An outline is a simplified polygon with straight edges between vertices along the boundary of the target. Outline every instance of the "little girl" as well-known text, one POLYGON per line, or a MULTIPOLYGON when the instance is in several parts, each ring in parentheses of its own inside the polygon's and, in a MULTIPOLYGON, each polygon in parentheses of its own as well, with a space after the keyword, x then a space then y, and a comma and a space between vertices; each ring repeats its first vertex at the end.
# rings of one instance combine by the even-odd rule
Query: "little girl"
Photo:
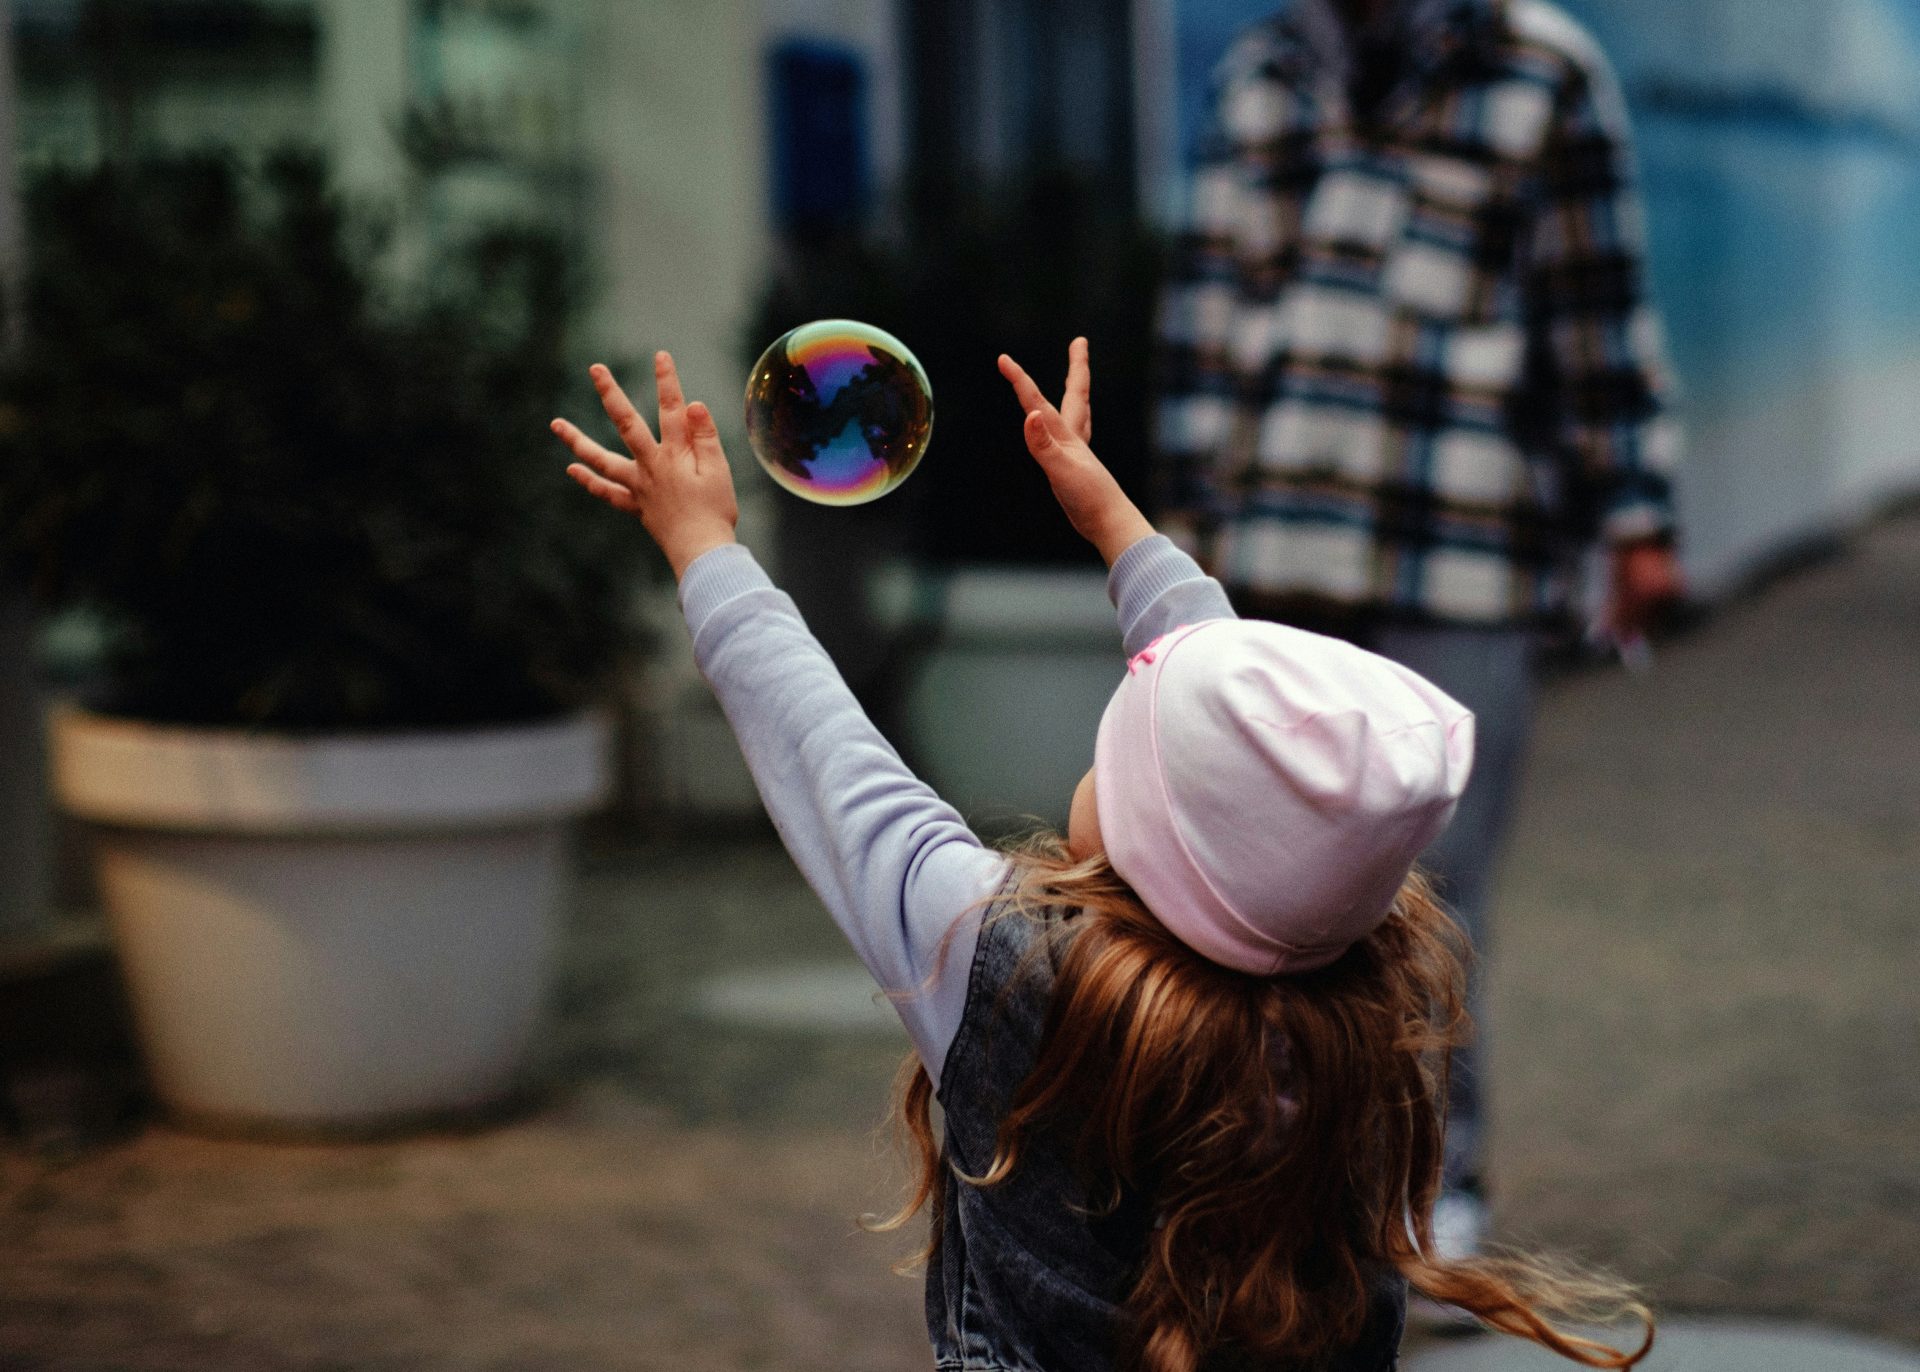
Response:
POLYGON ((1594 1367, 1632 1367, 1652 1345, 1647 1312, 1616 1288, 1520 1259, 1443 1261, 1431 1244, 1447 1052, 1464 1034, 1457 935, 1411 864, 1449 819, 1471 765, 1472 717, 1434 687, 1396 664, 1332 639, 1235 617, 1220 586, 1152 528, 1092 452, 1086 340, 1076 340, 1057 410, 1009 357, 998 362, 1025 414, 1024 438, 1072 524, 1104 557, 1128 655, 1061 838, 1006 855, 983 846, 957 813, 912 774, 865 716, 792 604, 735 540, 736 498, 712 414, 684 400, 670 355, 657 354, 658 439, 604 366, 592 378, 630 456, 613 453, 562 419, 552 427, 578 460, 567 471, 594 496, 640 520, 671 563, 700 668, 720 699, 785 846, 902 1017, 915 1049, 902 1080, 901 1114, 922 1160, 918 1191, 894 1224, 933 1202, 926 1317, 941 1371, 1094 1372, 1098 1369, 1392 1369, 1409 1288, 1594 1367), (1627 1353, 1556 1328, 1545 1315, 1583 1321, 1637 1315, 1647 1323, 1641 1347, 1627 1353), (938 1144, 928 1117, 937 1096, 945 1124, 938 1144))

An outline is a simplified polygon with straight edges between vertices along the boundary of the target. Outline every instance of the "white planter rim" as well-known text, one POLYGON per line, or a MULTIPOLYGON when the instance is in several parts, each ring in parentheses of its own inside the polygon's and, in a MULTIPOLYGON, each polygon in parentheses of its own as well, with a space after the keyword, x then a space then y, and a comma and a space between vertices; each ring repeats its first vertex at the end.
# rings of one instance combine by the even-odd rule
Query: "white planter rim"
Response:
POLYGON ((611 787, 611 719, 599 712, 540 721, 454 730, 296 734, 144 722, 63 705, 53 711, 50 733, 51 774, 55 795, 66 812, 91 822, 166 830, 269 835, 428 831, 492 827, 549 821, 581 813, 604 801, 611 787))

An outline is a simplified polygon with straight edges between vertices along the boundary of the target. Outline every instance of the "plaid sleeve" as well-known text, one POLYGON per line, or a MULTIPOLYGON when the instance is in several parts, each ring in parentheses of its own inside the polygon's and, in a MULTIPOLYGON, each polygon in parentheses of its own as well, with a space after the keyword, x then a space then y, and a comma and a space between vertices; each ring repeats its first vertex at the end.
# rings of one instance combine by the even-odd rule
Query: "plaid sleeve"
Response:
POLYGON ((1216 83, 1212 120, 1190 178, 1185 218, 1177 231, 1157 320, 1155 435, 1157 458, 1153 502, 1158 515, 1205 520, 1206 511, 1217 508, 1215 474, 1234 421, 1236 386, 1229 345, 1239 302, 1238 240, 1242 237, 1250 180, 1235 129, 1235 107, 1249 104, 1242 82, 1226 76, 1216 83))
POLYGON ((1634 176, 1624 101, 1611 73, 1597 55, 1576 65, 1561 95, 1543 153, 1539 205, 1531 229, 1526 283, 1536 347, 1546 370, 1549 434, 1575 507, 1601 536, 1612 542, 1672 535, 1674 521, 1670 474, 1677 456, 1677 432, 1664 414, 1669 387, 1661 325, 1646 296, 1644 226, 1634 176))

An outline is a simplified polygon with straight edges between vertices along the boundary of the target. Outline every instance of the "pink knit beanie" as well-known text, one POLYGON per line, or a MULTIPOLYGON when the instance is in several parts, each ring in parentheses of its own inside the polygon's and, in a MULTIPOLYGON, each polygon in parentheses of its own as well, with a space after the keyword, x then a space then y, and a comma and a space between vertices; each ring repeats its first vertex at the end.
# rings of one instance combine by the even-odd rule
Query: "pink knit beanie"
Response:
POLYGON ((1096 740, 1095 779, 1098 826, 1109 861, 1156 917, 1189 946, 1217 963, 1258 975, 1309 971, 1326 965, 1383 921, 1414 860, 1446 826, 1468 779, 1474 738, 1472 714, 1420 676, 1382 657, 1334 639, 1262 621, 1222 619, 1176 629, 1137 654, 1106 710, 1096 740))

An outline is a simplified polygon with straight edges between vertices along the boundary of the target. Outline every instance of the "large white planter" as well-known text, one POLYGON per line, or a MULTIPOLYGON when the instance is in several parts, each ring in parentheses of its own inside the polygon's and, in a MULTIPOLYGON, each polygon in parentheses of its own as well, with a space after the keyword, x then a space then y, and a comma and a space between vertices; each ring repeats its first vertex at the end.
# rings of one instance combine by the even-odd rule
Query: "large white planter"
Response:
POLYGON ((55 793, 67 811, 93 823, 100 883, 156 1089, 172 1114, 207 1126, 318 1129, 376 1128, 487 1104, 510 1090, 549 985, 568 868, 566 820, 602 800, 609 784, 607 723, 596 717, 465 732, 299 737, 146 724, 67 710, 54 715, 50 752, 55 793))

